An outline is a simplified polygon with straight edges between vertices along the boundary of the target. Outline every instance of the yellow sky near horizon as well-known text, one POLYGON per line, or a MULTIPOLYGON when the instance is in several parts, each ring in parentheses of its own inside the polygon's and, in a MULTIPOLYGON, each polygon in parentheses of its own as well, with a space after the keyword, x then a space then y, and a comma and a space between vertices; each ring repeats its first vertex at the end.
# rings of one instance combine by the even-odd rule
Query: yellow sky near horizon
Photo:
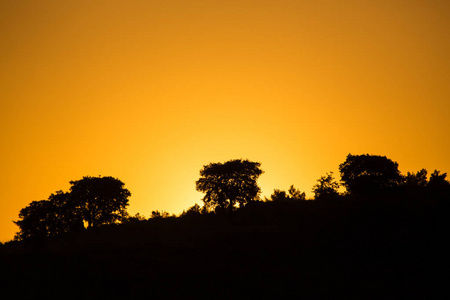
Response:
POLYGON ((0 0, 0 162, 2 167, 0 197, 0 241, 10 240, 18 229, 11 221, 17 219, 19 211, 32 201, 45 199, 56 190, 69 190, 69 181, 97 175, 118 177, 131 192, 129 212, 149 216, 153 209, 178 213, 198 202, 202 195, 194 190, 202 165, 238 158, 261 162, 264 172, 259 181, 264 196, 269 196, 275 188, 286 189, 292 184, 309 195, 316 180, 330 170, 336 172, 348 153, 385 155, 398 163, 402 173, 422 169, 450 172, 449 142, 450 132, 450 1, 394 0, 290 1, 286 0, 196 1, 93 0, 89 1, 22 1, 0 0))

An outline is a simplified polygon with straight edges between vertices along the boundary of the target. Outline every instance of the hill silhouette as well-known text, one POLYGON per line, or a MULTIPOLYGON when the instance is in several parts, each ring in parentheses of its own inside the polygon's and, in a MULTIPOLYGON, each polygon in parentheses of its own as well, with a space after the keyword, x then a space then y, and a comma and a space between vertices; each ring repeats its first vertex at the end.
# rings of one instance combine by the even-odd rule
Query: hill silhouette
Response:
POLYGON ((450 185, 445 174, 435 170, 428 181, 425 169, 404 176, 399 173, 398 164, 382 156, 349 155, 339 169, 348 192, 338 194, 338 184, 331 173, 321 177, 313 189, 316 200, 305 200, 305 194, 292 186, 288 192, 276 189, 270 199, 258 200, 259 188, 255 181, 261 173, 260 164, 239 160, 205 166, 197 185, 205 193, 204 206, 195 205, 179 216, 154 211, 148 220, 139 215, 128 216, 125 209, 130 192, 123 188, 123 182, 111 177, 84 177, 82 193, 57 192, 47 200, 33 202, 19 213, 21 231, 16 240, 0 246, 0 276, 3 295, 20 299, 100 299, 113 297, 171 299, 290 298, 356 298, 360 299, 413 298, 449 299, 450 291, 447 281, 450 248, 447 238, 450 227, 450 185), (104 185, 112 181, 118 189, 113 193, 104 185), (93 220, 86 230, 83 225, 89 218, 93 220))
POLYGON ((255 202, 230 214, 197 214, 130 222, 125 224, 104 226, 39 242, 13 242, 1 247, 1 263, 3 290, 13 291, 15 296, 22 298, 46 297, 71 299, 108 297, 203 298, 227 299, 231 297, 287 297, 294 291, 296 296, 321 297, 354 296, 368 298, 390 295, 397 297, 422 296, 444 296, 449 292, 445 273, 449 247, 445 240, 449 227, 448 221, 449 205, 448 199, 425 201, 395 198, 364 201, 348 197, 332 202, 314 201, 255 202))

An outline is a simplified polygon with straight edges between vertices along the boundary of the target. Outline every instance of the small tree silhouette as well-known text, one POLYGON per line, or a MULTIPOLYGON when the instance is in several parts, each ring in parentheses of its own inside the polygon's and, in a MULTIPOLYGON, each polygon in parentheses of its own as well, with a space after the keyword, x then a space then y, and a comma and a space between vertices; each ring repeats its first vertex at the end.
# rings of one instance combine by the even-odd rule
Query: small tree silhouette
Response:
POLYGON ((441 175, 440 171, 436 170, 430 175, 430 179, 428 185, 428 186, 433 187, 449 187, 450 185, 450 181, 449 183, 446 179, 447 173, 442 173, 441 175))
POLYGON ((405 177, 405 186, 410 187, 423 187, 427 185, 427 170, 425 169, 421 169, 421 170, 415 173, 406 172, 408 173, 405 177))
POLYGON ((313 192, 315 196, 314 195, 315 200, 334 197, 339 195, 338 188, 339 190, 339 183, 335 180, 333 176, 333 172, 329 172, 331 173, 326 173, 326 175, 321 177, 317 180, 317 184, 313 186, 312 192, 313 192))
POLYGON ((196 204, 190 207, 185 211, 182 212, 181 216, 189 216, 200 215, 205 212, 205 208, 200 207, 200 205, 196 203, 196 204))
POLYGON ((272 201, 279 202, 295 200, 306 200, 306 196, 305 192, 301 192, 298 188, 297 190, 293 185, 291 185, 287 194, 286 191, 275 189, 270 199, 272 201))
POLYGON ((155 219, 169 218, 170 216, 171 215, 167 212, 165 211, 161 211, 155 210, 157 211, 152 211, 151 216, 150 218, 155 219))

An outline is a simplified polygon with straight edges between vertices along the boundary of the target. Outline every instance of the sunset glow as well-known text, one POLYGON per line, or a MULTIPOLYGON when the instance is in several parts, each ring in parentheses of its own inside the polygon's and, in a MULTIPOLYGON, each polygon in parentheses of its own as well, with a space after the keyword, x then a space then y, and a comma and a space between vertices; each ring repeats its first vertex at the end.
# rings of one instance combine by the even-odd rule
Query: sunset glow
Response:
POLYGON ((33 200, 43 200, 56 190, 69 190, 69 181, 97 175, 118 177, 131 192, 129 212, 149 216, 154 209, 177 214, 200 201, 202 194, 195 191, 195 183, 204 164, 240 158, 260 162, 264 173, 258 181, 264 196, 269 196, 275 188, 286 189, 292 184, 311 198, 311 189, 319 177, 332 170, 338 177, 338 167, 349 153, 384 155, 397 162, 402 173, 423 169, 450 172, 450 2, 437 0, 341 1, 261 1, 147 1, 141 0, 115 1, 24 1, 2 0, 0 6, 0 136, 1 145, 0 242, 12 240, 17 228, 11 221, 17 220, 19 211, 33 200))

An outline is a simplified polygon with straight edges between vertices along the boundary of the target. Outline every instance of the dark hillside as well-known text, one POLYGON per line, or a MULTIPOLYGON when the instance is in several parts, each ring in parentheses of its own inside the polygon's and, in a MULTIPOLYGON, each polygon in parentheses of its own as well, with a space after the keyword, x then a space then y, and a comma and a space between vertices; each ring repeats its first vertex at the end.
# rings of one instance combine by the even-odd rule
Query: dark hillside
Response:
POLYGON ((294 292, 296 296, 337 298, 340 294, 348 298, 401 298, 414 296, 421 298, 444 298, 447 294, 448 253, 449 207, 448 201, 388 200, 364 201, 360 199, 340 198, 333 202, 313 201, 259 202, 251 204, 230 214, 196 214, 175 218, 152 219, 111 226, 104 226, 75 235, 68 235, 38 243, 9 243, 1 247, 1 277, 4 292, 12 292, 18 298, 47 298, 82 299, 116 297, 162 299, 197 298, 227 299, 238 297, 286 298, 294 292))

